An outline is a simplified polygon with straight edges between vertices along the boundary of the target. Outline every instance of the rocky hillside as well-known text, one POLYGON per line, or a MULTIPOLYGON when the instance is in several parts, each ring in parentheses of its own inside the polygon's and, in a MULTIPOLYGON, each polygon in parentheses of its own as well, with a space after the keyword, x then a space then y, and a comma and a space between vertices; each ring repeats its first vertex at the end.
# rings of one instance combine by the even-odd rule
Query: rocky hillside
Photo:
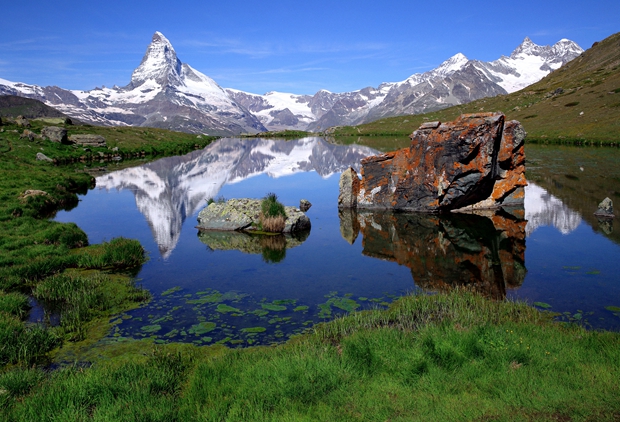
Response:
POLYGON ((9 95, 0 95, 0 117, 16 117, 20 115, 29 119, 38 118, 67 118, 68 116, 51 107, 48 106, 37 100, 9 95))

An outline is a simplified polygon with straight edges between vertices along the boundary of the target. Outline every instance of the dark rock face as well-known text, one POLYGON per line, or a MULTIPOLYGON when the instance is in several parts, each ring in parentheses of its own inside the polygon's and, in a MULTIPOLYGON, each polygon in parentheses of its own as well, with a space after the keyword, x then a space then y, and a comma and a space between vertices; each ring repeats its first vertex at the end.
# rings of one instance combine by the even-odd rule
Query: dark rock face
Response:
POLYGON ((66 129, 59 127, 52 126, 48 127, 44 127, 41 132, 41 135, 46 138, 53 142, 68 143, 67 133, 66 129))
POLYGON ((418 213, 410 214, 381 211, 357 211, 350 209, 340 209, 339 213, 342 237, 352 244, 361 232, 363 239, 363 255, 391 261, 410 268, 415 284, 423 289, 433 291, 446 291, 456 287, 465 287, 491 298, 500 300, 505 298, 507 289, 519 287, 523 282, 526 274, 525 261, 525 223, 523 209, 513 209, 511 213, 502 211, 479 211, 473 214, 449 214, 445 216, 418 213))
POLYGON ((305 213, 306 212, 310 209, 312 205, 309 201, 305 199, 301 199, 300 202, 299 209, 303 212, 305 213))
POLYGON ((518 121, 506 122, 502 113, 482 113, 460 116, 457 120, 448 123, 430 122, 423 125, 411 135, 412 142, 409 148, 365 158, 362 162, 362 178, 360 182, 354 171, 344 172, 341 177, 339 208, 389 209, 411 211, 432 212, 481 209, 520 204, 524 198, 523 187, 527 184, 524 173, 525 169, 524 140, 526 134, 518 121))

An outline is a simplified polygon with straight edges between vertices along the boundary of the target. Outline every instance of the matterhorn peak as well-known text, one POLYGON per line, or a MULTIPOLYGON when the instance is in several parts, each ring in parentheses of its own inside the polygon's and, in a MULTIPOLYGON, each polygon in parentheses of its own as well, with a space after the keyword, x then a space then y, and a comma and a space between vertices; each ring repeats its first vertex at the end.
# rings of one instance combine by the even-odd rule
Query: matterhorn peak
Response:
POLYGON ((143 84, 150 79, 161 86, 172 85, 176 86, 182 83, 180 78, 182 66, 181 62, 177 57, 176 53, 171 43, 160 31, 155 32, 144 56, 138 68, 135 69, 132 75, 131 84, 134 88, 143 84))

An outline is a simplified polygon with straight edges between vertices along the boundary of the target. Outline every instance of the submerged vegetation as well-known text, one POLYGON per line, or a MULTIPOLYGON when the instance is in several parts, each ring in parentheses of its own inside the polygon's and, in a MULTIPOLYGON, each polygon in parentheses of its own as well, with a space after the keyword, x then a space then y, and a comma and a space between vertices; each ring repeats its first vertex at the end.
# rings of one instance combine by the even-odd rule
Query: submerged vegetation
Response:
MULTIPOLYGON (((5 420, 386 420, 574 420, 612 420, 618 417, 620 373, 620 338, 616 333, 586 331, 578 326, 553 323, 551 314, 539 311, 522 303, 494 302, 467 292, 454 292, 449 294, 404 297, 393 303, 389 309, 360 312, 317 326, 313 333, 298 337, 281 346, 244 349, 227 349, 221 346, 203 347, 185 345, 153 346, 143 339, 118 360, 100 360, 91 368, 69 367, 52 372, 17 367, 0 375, 2 414, 5 420)), ((263 327, 247 327, 247 333, 262 331, 263 327)), ((197 327, 207 336, 212 326, 197 327)))

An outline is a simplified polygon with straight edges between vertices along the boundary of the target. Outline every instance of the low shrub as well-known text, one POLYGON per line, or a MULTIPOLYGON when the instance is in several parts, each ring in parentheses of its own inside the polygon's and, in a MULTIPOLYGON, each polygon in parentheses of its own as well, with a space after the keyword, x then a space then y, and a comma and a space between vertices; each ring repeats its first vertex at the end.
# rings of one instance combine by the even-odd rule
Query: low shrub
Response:
POLYGON ((268 193, 261 203, 261 218, 260 216, 262 231, 269 232, 278 233, 283 231, 285 226, 286 216, 284 205, 279 202, 275 193, 268 193))
POLYGON ((282 232, 285 226, 285 218, 282 216, 278 216, 274 217, 262 217, 261 222, 263 231, 267 232, 278 233, 282 232))

